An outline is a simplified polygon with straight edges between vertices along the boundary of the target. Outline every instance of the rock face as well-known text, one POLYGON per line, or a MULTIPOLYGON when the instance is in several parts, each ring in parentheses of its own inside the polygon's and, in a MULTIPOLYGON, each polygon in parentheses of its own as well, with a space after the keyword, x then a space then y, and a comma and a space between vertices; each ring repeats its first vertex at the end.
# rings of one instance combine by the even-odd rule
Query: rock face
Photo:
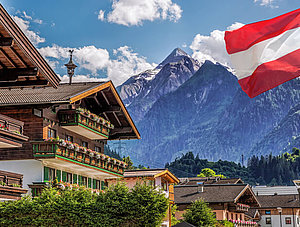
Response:
POLYGON ((161 167, 167 162, 186 152, 191 151, 203 158, 214 160, 222 159, 227 160, 240 161, 242 153, 246 159, 254 154, 265 155, 271 152, 275 155, 285 151, 290 151, 293 146, 300 146, 300 89, 300 79, 295 79, 262 94, 255 98, 251 99, 242 91, 235 76, 220 64, 214 64, 208 61, 201 66, 190 57, 182 54, 175 55, 176 49, 157 68, 152 71, 159 70, 153 77, 148 74, 145 78, 151 77, 151 80, 142 79, 137 87, 137 80, 132 78, 121 86, 121 93, 127 83, 131 87, 126 91, 125 101, 131 115, 138 119, 137 126, 143 138, 139 141, 131 141, 126 144, 127 152, 135 162, 154 167, 161 167), (169 60, 176 58, 176 62, 169 60))
POLYGON ((153 70, 148 70, 142 73, 132 77, 123 84, 117 88, 122 99, 124 103, 127 107, 133 118, 135 122, 139 122, 153 105, 157 99, 164 95, 176 90, 177 88, 187 80, 198 70, 200 66, 198 62, 193 59, 187 54, 177 47, 168 57, 153 70))

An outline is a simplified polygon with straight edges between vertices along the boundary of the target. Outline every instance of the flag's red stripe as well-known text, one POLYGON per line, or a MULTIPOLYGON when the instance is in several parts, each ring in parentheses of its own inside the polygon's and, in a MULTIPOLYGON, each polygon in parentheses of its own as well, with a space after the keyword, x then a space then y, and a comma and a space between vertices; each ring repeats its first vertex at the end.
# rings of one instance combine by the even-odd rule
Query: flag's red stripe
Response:
POLYGON ((231 54, 245 50, 259 42, 263 41, 270 38, 277 36, 288 30, 295 28, 300 27, 300 9, 298 9, 288 13, 269 20, 262 21, 246 25, 239 29, 232 31, 226 31, 225 36, 226 48, 228 53, 231 54))
POLYGON ((269 62, 263 64, 258 67, 251 76, 244 78, 239 80, 239 83, 244 91, 247 93, 250 98, 252 98, 283 83, 300 76, 300 61, 299 63, 300 55, 300 49, 295 51, 276 60, 269 62))

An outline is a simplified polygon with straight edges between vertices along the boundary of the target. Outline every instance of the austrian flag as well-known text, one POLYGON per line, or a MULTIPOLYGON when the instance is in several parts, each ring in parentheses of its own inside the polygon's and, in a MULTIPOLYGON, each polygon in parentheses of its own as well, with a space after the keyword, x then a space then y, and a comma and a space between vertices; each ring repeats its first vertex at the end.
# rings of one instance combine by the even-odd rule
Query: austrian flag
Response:
POLYGON ((251 24, 246 25, 236 30, 225 32, 225 38, 226 48, 238 78, 239 83, 244 91, 252 98, 287 81, 300 76, 300 9, 291 12, 272 19, 251 24))

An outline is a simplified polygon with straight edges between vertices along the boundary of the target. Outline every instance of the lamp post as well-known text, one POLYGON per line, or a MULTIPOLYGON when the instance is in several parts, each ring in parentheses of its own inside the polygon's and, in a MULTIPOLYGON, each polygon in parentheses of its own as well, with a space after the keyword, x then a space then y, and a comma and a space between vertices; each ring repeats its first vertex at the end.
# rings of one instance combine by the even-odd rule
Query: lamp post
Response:
POLYGON ((72 57, 74 50, 69 50, 70 54, 70 59, 68 63, 64 65, 67 67, 67 72, 69 76, 69 85, 71 85, 72 81, 72 76, 74 75, 74 71, 77 66, 77 65, 74 64, 72 60, 72 57))
POLYGON ((281 207, 277 207, 278 213, 279 211, 280 221, 280 227, 282 227, 282 220, 281 216, 282 212, 282 208, 281 207))

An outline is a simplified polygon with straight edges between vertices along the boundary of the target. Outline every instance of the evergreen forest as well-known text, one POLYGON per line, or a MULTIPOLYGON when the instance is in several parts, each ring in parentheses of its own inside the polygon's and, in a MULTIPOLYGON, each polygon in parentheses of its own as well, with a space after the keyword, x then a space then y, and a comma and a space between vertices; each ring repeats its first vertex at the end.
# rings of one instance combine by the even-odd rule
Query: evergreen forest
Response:
POLYGON ((244 166, 238 163, 220 160, 216 162, 212 162, 205 159, 200 159, 198 155, 195 156, 191 151, 177 158, 173 162, 165 164, 165 166, 178 177, 195 177, 200 173, 202 169, 207 168, 214 170, 217 174, 221 174, 228 178, 241 178, 246 183, 253 185, 268 185, 272 186, 277 185, 293 185, 293 180, 300 178, 299 174, 300 172, 300 150, 294 147, 290 153, 287 152, 278 156, 274 156, 271 154, 264 156, 257 156, 253 155, 248 161, 247 166, 244 166))

